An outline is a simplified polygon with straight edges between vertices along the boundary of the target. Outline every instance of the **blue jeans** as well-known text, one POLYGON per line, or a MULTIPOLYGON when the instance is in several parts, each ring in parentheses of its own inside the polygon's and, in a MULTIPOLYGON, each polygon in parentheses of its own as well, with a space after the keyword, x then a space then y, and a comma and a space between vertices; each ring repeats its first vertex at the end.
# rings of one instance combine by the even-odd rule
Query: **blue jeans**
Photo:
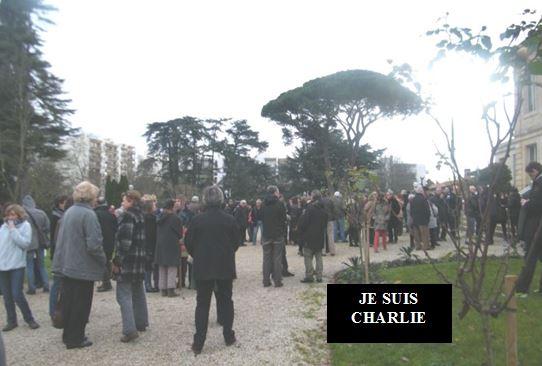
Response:
POLYGON ((49 306, 49 315, 52 317, 54 314, 55 307, 58 294, 59 287, 61 279, 60 277, 56 276, 53 275, 53 282, 50 289, 49 306))
POLYGON ((257 239, 257 235, 259 229, 261 235, 263 232, 263 223, 262 221, 258 221, 254 224, 253 237, 253 245, 256 245, 257 239))
POLYGON ((37 250, 27 252, 27 261, 26 270, 28 286, 28 290, 32 292, 36 290, 35 282, 34 267, 34 256, 36 255, 38 256, 39 268, 40 274, 42 278, 44 290, 49 290, 49 284, 48 275, 45 266, 45 258, 44 252, 45 250, 41 248, 37 250))
POLYGON ((334 231, 334 237, 336 242, 339 241, 344 242, 346 241, 345 230, 345 219, 343 218, 338 218, 334 223, 335 230, 334 231))
POLYGON ((7 315, 7 320, 8 324, 17 324, 17 316, 15 306, 16 303, 23 315, 23 317, 26 322, 30 322, 34 320, 33 316, 23 292, 23 285, 25 269, 23 268, 6 271, 0 271, 0 287, 2 291, 4 303, 7 315))

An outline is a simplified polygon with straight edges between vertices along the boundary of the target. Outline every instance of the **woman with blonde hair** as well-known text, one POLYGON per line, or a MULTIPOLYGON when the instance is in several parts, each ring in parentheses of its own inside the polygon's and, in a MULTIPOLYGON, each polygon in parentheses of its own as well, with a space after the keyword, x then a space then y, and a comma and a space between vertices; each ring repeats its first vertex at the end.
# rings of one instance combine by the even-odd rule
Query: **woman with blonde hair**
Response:
POLYGON ((62 311, 64 322, 63 341, 68 349, 88 347, 93 344, 85 337, 85 327, 88 322, 93 298, 94 281, 101 281, 106 268, 106 258, 103 248, 103 241, 101 229, 97 216, 93 209, 98 197, 99 189, 95 186, 88 182, 81 182, 75 189, 73 195, 74 204, 64 213, 58 232, 55 255, 53 262, 53 273, 62 277, 62 296, 63 306, 62 311))
POLYGON ((15 306, 16 303, 23 315, 23 317, 31 329, 37 329, 39 326, 34 319, 33 316, 23 292, 23 284, 26 265, 26 251, 31 246, 32 230, 30 225, 26 220, 27 216, 23 208, 17 204, 7 205, 4 214, 4 223, 0 228, 0 288, 2 292, 7 318, 7 324, 2 330, 6 332, 11 330, 17 327, 17 316, 15 306))

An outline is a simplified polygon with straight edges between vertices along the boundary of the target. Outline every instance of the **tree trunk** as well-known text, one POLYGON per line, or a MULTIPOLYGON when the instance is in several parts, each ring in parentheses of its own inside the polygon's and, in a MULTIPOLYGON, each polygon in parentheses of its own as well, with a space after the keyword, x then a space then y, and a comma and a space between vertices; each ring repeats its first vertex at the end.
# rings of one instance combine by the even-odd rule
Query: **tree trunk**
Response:
POLYGON ((334 193, 334 187, 332 179, 331 180, 332 175, 332 171, 331 162, 329 156, 329 148, 326 142, 323 145, 323 156, 325 165, 325 169, 324 173, 326 181, 327 186, 330 193, 334 193))
POLYGON ((495 361, 494 352, 492 344, 492 334, 490 320, 490 315, 481 313, 483 314, 480 314, 482 322, 482 330, 484 338, 484 344, 486 355, 486 359, 484 365, 489 366, 495 366, 495 361))

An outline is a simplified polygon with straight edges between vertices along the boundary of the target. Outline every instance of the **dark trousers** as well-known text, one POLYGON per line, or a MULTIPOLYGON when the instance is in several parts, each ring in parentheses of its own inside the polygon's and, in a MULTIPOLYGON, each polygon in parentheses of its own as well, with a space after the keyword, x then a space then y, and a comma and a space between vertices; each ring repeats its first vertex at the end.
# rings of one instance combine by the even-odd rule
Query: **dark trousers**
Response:
MULTIPOLYGON (((496 221, 490 220, 489 225, 487 233, 487 237, 486 239, 488 244, 493 244, 494 242, 494 235, 496 227, 498 223, 496 221)), ((506 227, 506 223, 501 223, 501 226, 503 234, 504 239, 507 240, 508 238, 506 227)))
POLYGON ((348 231, 349 245, 352 246, 359 246, 360 236, 360 228, 354 225, 349 225, 348 231))
MULTIPOLYGON (((536 267, 537 261, 541 257, 542 253, 542 243, 540 240, 537 242, 532 242, 533 245, 529 245, 529 250, 526 257, 524 265, 518 279, 516 289, 517 292, 526 293, 529 291, 529 288, 533 278, 536 267)), ((541 277, 539 287, 540 290, 542 290, 542 275, 541 277)))
POLYGON ((456 218, 452 213, 448 218, 448 223, 447 221, 448 229, 448 230, 453 240, 454 239, 458 237, 457 226, 457 222, 456 218))
POLYGON ((282 271, 283 277, 288 271, 288 266, 286 249, 286 245, 285 244, 282 253, 282 271))
POLYGON ((438 233, 439 229, 440 228, 437 227, 429 229, 430 238, 430 242, 431 248, 435 248, 436 244, 437 246, 438 237, 438 233))
POLYGON ((285 245, 282 239, 264 239, 262 244, 263 254, 263 284, 265 285, 270 284, 271 280, 270 278, 272 277, 275 284, 279 284, 282 283, 282 276, 283 254, 285 247, 285 245))
POLYGON ((447 232, 447 222, 442 222, 440 223, 439 224, 439 232, 440 230, 439 236, 439 240, 443 240, 442 241, 446 240, 447 232))
POLYGON ((147 270, 145 273, 145 289, 148 291, 153 288, 158 289, 159 287, 159 269, 158 265, 154 264, 152 264, 147 270))
POLYGON ((77 345, 83 342, 85 335, 85 327, 88 322, 92 304, 93 296, 94 283, 91 281, 80 280, 64 277, 62 294, 64 326, 63 333, 63 342, 67 345, 77 345))
POLYGON ((234 335, 232 329, 234 317, 234 306, 232 298, 232 286, 233 280, 197 280, 197 303, 195 313, 195 318, 196 332, 194 336, 194 345, 198 348, 202 348, 205 342, 208 325, 209 312, 212 295, 214 290, 217 303, 217 312, 220 317, 220 321, 223 327, 223 335, 225 340, 228 341, 232 339, 234 335))
POLYGON ((111 284, 112 272, 112 263, 110 259, 108 259, 106 263, 106 267, 102 281, 102 284, 111 284))
POLYGON ((240 245, 244 245, 245 241, 246 241, 246 237, 247 227, 240 227, 240 245))
POLYGON ((397 227, 396 223, 390 221, 389 223, 388 221, 388 233, 389 243, 397 243, 398 239, 397 227))
POLYGON ((25 271, 25 267, 7 271, 0 271, 0 288, 2 293, 7 316, 7 324, 17 324, 17 317, 15 305, 16 303, 23 315, 24 320, 27 322, 33 321, 34 319, 26 299, 23 292, 23 283, 25 271))

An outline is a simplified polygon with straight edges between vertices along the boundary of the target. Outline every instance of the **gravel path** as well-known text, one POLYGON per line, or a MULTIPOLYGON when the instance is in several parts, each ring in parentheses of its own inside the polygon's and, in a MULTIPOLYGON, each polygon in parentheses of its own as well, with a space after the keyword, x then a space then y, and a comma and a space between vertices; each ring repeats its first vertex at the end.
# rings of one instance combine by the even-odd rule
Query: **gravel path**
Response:
MULTIPOLYGON (((290 269, 296 277, 285 278, 283 288, 263 288, 261 274, 262 251, 260 246, 240 247, 237 256, 238 279, 234 283, 233 295, 235 307, 234 327, 238 340, 234 346, 226 347, 223 341, 221 329, 216 322, 216 309, 213 301, 210 313, 210 324, 206 343, 202 354, 195 357, 190 349, 194 328, 195 291, 183 289, 179 298, 164 298, 157 294, 147 294, 151 327, 134 343, 124 344, 119 341, 121 334, 120 311, 113 292, 95 293, 90 323, 87 327, 87 334, 94 345, 86 349, 67 351, 61 341, 61 331, 51 327, 48 316, 48 294, 41 293, 27 297, 35 317, 42 327, 34 331, 30 330, 19 316, 19 328, 3 334, 9 365, 77 365, 81 366, 104 365, 279 365, 306 364, 300 356, 294 340, 296 334, 317 327, 325 313, 325 297, 317 316, 308 318, 302 314, 305 307, 302 297, 309 288, 325 294, 325 284, 315 284, 308 286, 299 282, 304 272, 303 258, 297 255, 297 247, 287 246, 290 269)), ((337 256, 324 256, 324 281, 329 280, 334 273, 345 267, 342 263, 352 256, 359 255, 359 249, 340 243, 337 247, 337 256)), ((402 236, 402 243, 389 246, 388 251, 371 255, 374 262, 399 258, 399 249, 405 244, 406 236, 402 236)), ((441 256, 451 251, 451 245, 446 244, 431 252, 434 257, 441 256)), ((5 308, 0 305, 0 317, 2 327, 5 321, 5 308)), ((500 245, 491 247, 491 252, 500 251, 500 245)))

